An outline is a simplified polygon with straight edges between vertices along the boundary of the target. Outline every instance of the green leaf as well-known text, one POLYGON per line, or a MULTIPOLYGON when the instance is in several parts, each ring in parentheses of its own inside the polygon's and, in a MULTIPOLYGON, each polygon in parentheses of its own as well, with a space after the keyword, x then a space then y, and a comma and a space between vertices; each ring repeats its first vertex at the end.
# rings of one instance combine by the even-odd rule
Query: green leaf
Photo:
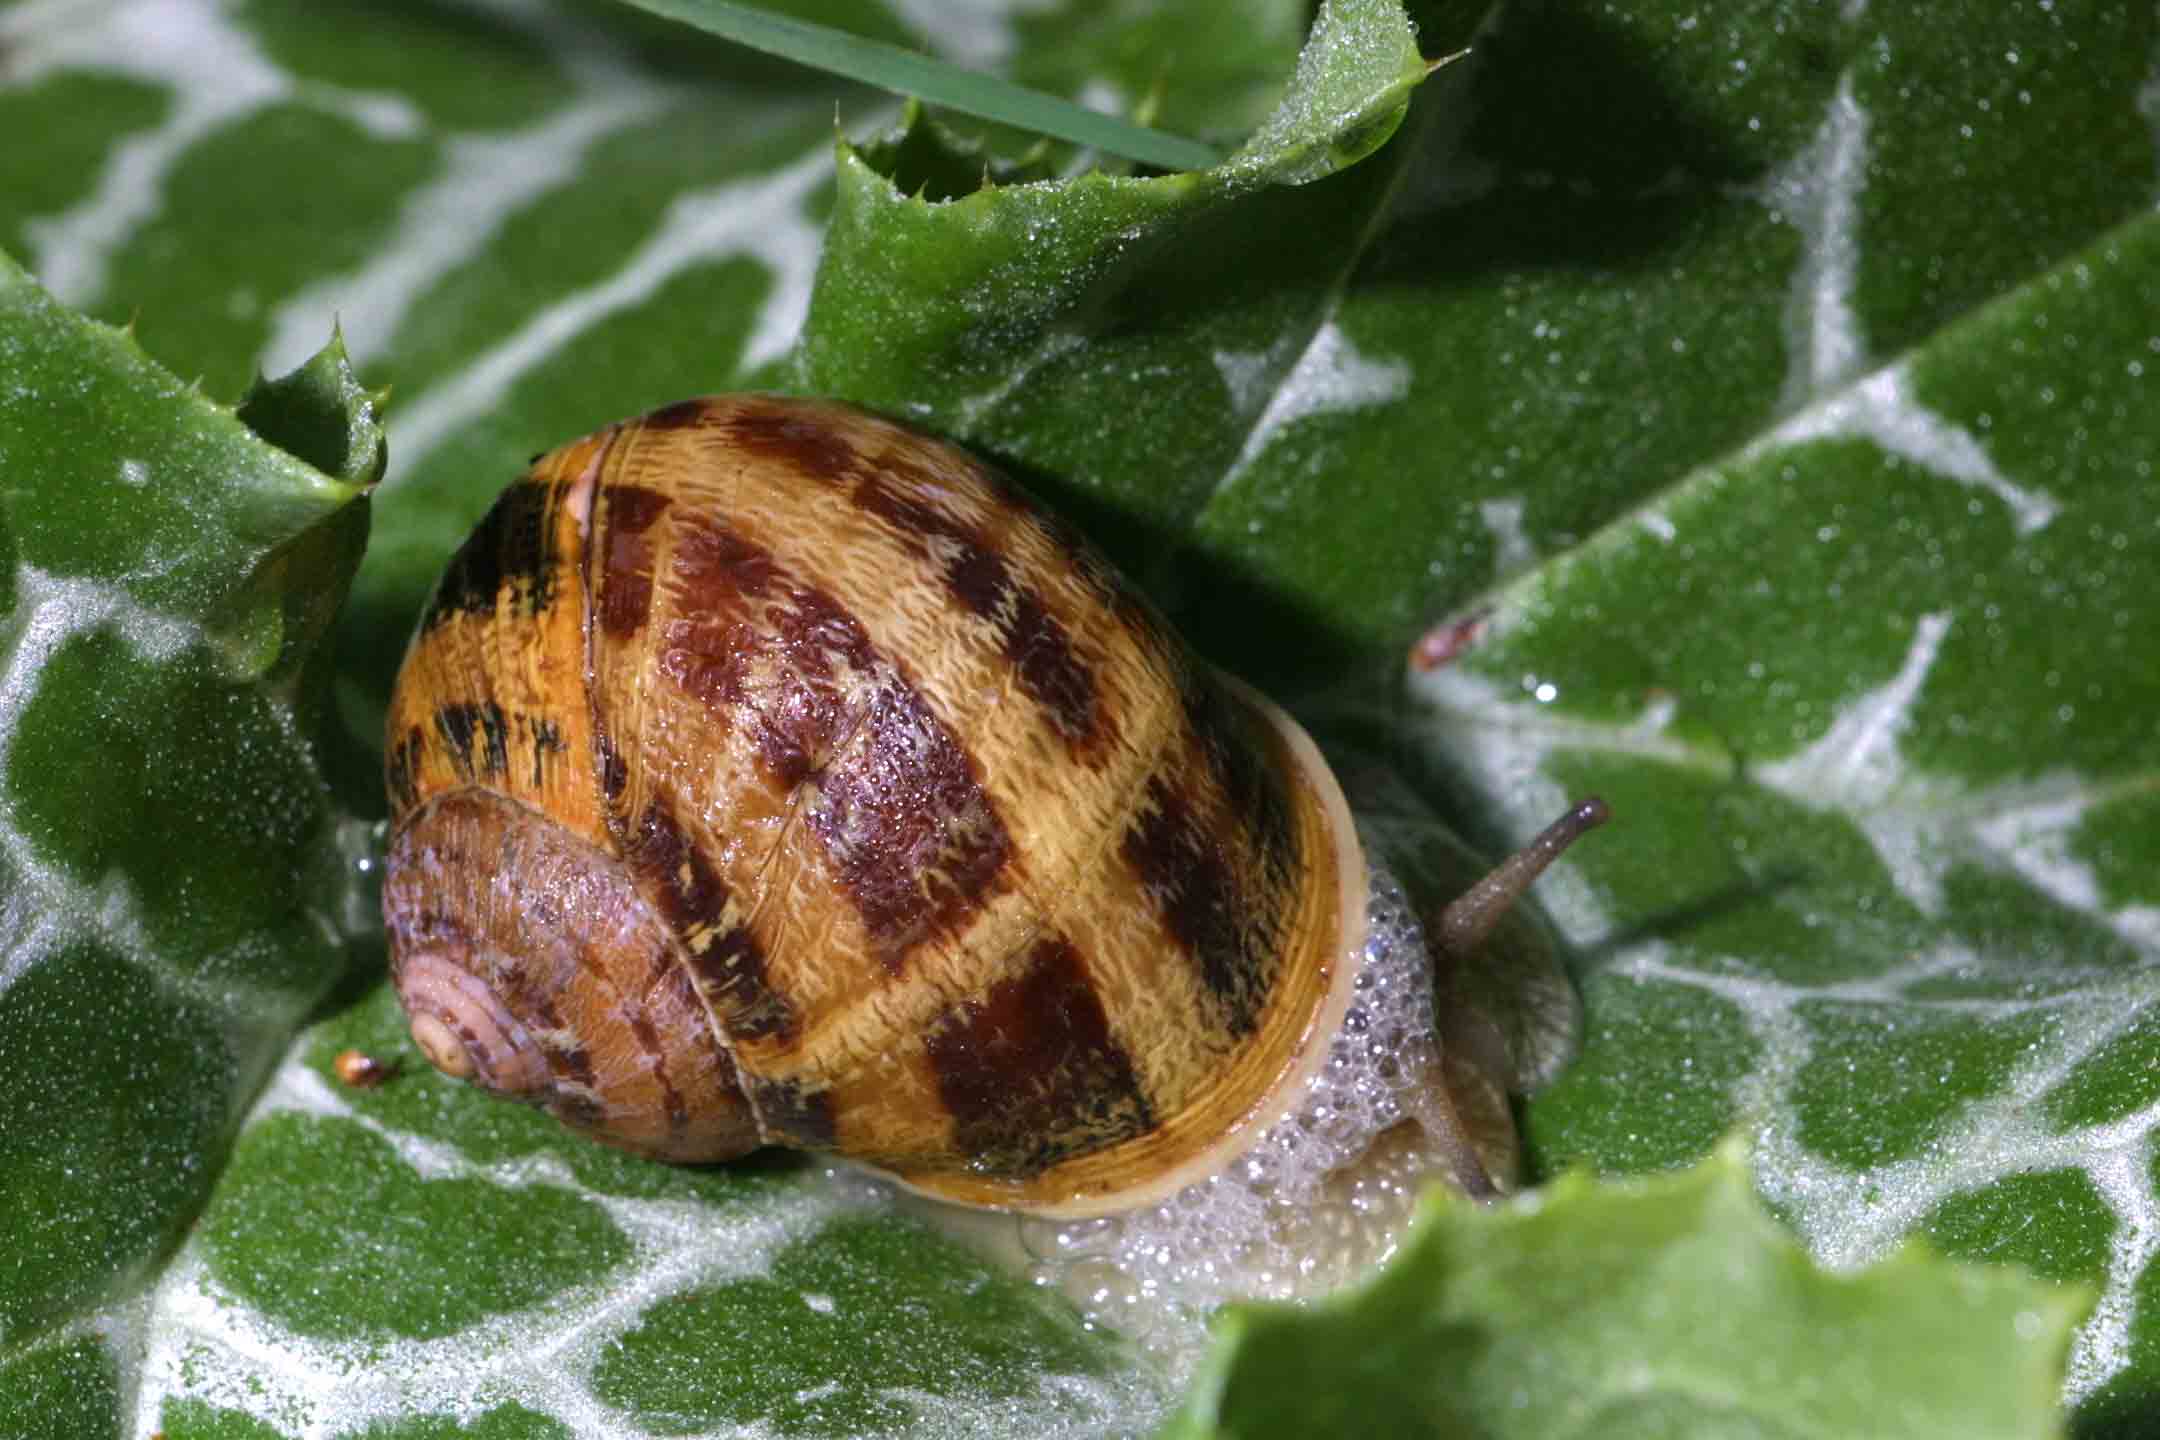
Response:
MULTIPOLYGON (((274 891, 293 874, 223 797, 253 775, 238 749, 135 743, 130 716, 199 708, 221 680, 262 671, 241 708, 336 699, 338 794, 375 814, 381 698, 441 563, 528 455, 580 432, 702 390, 815 384, 909 416, 997 457, 1110 548, 1208 656, 1292 703, 1322 731, 1366 736, 1488 855, 1595 787, 1618 817, 1541 886, 1587 994, 1581 1057, 1523 1113, 1533 1167, 1663 1171, 1749 1131, 1762 1191, 1818 1257, 1858 1266, 1922 1231, 1948 1250, 2102 1288, 2064 1387, 2081 1435, 2145 1435, 2160 1413, 2160 1179, 2153 1166, 2156 894, 2150 551, 2160 439, 2152 376, 2155 14, 2140 5, 1678 3, 1415 6, 1420 50, 1474 52, 1416 87, 1392 139, 1353 166, 1293 188, 1210 174, 1106 183, 1068 174, 1054 150, 1007 169, 1011 136, 938 133, 831 144, 892 129, 888 102, 616 7, 549 0, 513 7, 170 4, 0 7, 0 132, 36 143, 0 147, 0 236, 68 303, 120 324, 218 397, 298 364, 340 317, 363 375, 400 397, 373 544, 333 643, 291 672, 320 611, 264 603, 261 544, 169 600, 220 640, 173 668, 122 665, 125 636, 56 651, 52 694, 119 701, 78 726, 54 709, 18 790, 67 866, 128 865, 165 909, 159 955, 197 989, 91 1017, 89 995, 126 989, 140 968, 93 945, 59 956, 28 1037, 48 1108, 122 1066, 146 1079, 129 1104, 68 1108, 31 1138, 115 1164, 175 1165, 224 1123, 187 1088, 227 1072, 168 1037, 228 1003, 271 952, 216 950, 245 920, 164 862, 183 853, 274 891), (1401 655, 1436 620, 1467 646, 1452 666, 1402 686, 1401 655), (156 823, 112 834, 132 786, 157 783, 156 823)), ((745 1269, 681 1282, 706 1294, 772 1273, 774 1233, 834 1212, 821 1175, 781 1165, 686 1175, 563 1143, 527 1112, 466 1104, 422 1075, 385 1000, 365 988, 275 1070, 246 1196, 260 1214, 317 1159, 397 1218, 426 1213, 445 1182, 556 1189, 605 1214, 636 1248, 589 1289, 572 1261, 546 1298, 440 1338, 295 1336, 196 1238, 136 1269, 152 1296, 1 1352, 0 1394, 48 1364, 144 1433, 161 1421, 256 1435, 588 1424, 599 1347, 635 1328, 661 1287, 608 1310, 588 1295, 659 1277, 653 1234, 744 1242, 745 1269), (330 1085, 331 1036, 409 1067, 380 1091, 330 1085), (416 1385, 373 1384, 427 1346, 416 1385), (494 1388, 455 1389, 468 1360, 494 1388)), ((1311 115, 1388 116, 1412 78, 1392 12, 1360 6, 1373 38, 1296 81, 1305 5, 790 2, 778 8, 1237 148, 1296 83, 1311 115)), ((920 1428, 1140 1428, 1161 1411, 1162 1380, 1137 1360, 1064 1409, 1054 1375, 910 1396, 920 1428)), ((118 532, 57 525, 39 543, 128 558, 170 540, 214 551, 217 531, 145 513, 118 532)), ((1282 178, 1344 159, 1381 128, 1283 124, 1259 160, 1282 178)), ((410 1235, 328 1202, 313 1254, 410 1235)), ((0 1294, 29 1294, 45 1273, 0 1247, 0 1294)), ((894 1396, 855 1378, 843 1403, 872 1413, 894 1396)), ((458 1269, 418 1244, 403 1263, 458 1269)))
POLYGON ((1072 181, 919 192, 932 176, 970 173, 918 116, 902 134, 839 153, 839 193, 792 377, 801 390, 851 399, 975 443, 1060 502, 1100 517, 1096 535, 1143 580, 1163 574, 1162 536, 1177 533, 1236 466, 1257 405, 1290 371, 1301 338, 1313 333, 1394 193, 1410 148, 1343 169, 1381 144, 1403 119, 1410 90, 1426 73, 1400 6, 1344 2, 1325 8, 1277 112, 1222 170, 1147 180, 1088 174, 1072 181))
MULTIPOLYGON (((290 683, 307 656, 284 617, 310 615, 318 634, 356 567, 366 516, 356 502, 373 474, 333 480, 180 384, 119 333, 66 312, 0 256, 0 532, 8 544, 0 714, 0 908, 8 916, 0 989, 0 1233, 0 1370, 19 1412, 47 1416, 66 1433, 99 1434, 119 1401, 115 1357, 91 1324, 142 1286, 204 1201, 248 1099, 297 1024, 346 963, 338 908, 348 862, 290 683), (342 562, 293 567, 292 556, 323 557, 326 532, 342 562)), ((286 422, 371 436, 379 470, 380 434, 344 393, 288 397, 286 422)), ((338 355, 316 367, 350 381, 338 355)))
MULTIPOLYGON (((475 1398, 544 1417, 606 1412, 624 1433, 697 1434, 727 1425, 763 1425, 785 1435, 862 1435, 1002 1410, 1020 1424, 1101 1433, 1167 1404, 1160 1377, 1061 1303, 875 1196, 862 1181, 837 1188, 813 1167, 787 1161, 690 1171, 633 1159, 574 1138, 543 1114, 494 1101, 431 1070, 410 1045, 394 994, 381 984, 306 1034, 262 1100, 200 1225, 167 1272, 154 1306, 147 1374, 173 1437, 310 1412, 436 1434, 424 1417, 465 1410, 475 1398), (336 1057, 352 1049, 396 1066, 385 1084, 357 1090, 337 1081, 336 1057), (273 1370, 250 1360, 268 1342, 280 1358, 273 1370)), ((503 1435, 526 1433, 506 1414, 503 1435)))
POLYGON ((656 1429, 680 1433, 763 1420, 780 1434, 860 1433, 909 1424, 921 1416, 920 1402, 894 1393, 894 1377, 909 1377, 912 1389, 940 1399, 965 1398, 978 1404, 1021 1397, 1031 1388, 1025 1378, 1045 1372, 1086 1380, 1106 1372, 1115 1354, 1072 1325, 1069 1313, 1016 1286, 976 1256, 928 1237, 918 1225, 887 1217, 841 1217, 780 1252, 765 1275, 679 1293, 658 1304, 599 1355, 593 1385, 603 1400, 645 1414, 656 1429))
POLYGON ((332 1339, 385 1334, 425 1339, 456 1333, 489 1316, 516 1311, 565 1287, 587 1283, 621 1263, 629 1241, 601 1210, 554 1186, 527 1186, 510 1201, 499 1188, 476 1180, 428 1180, 401 1171, 393 1147, 356 1126, 281 1114, 251 1128, 232 1160, 202 1237, 211 1280, 299 1335, 332 1339))
MULTIPOLYGON (((451 1413, 372 1423, 339 1433, 339 1440, 568 1440, 572 1433, 564 1424, 513 1402, 491 1408, 464 1422, 451 1413)), ((281 1431, 239 1411, 188 1400, 165 1404, 157 1422, 167 1440, 281 1440, 281 1431)))
POLYGON ((0 447, 0 495, 17 561, 53 575, 108 577, 132 602, 197 622, 219 617, 241 583, 276 551, 357 498, 362 487, 330 478, 269 442, 255 439, 232 415, 158 366, 123 332, 84 322, 61 307, 10 259, 0 261, 0 447))
POLYGON ((1214 1351, 1164 1440, 1335 1434, 1521 1437, 1694 1435, 2039 1437, 2062 1434, 2056 1398, 2073 1332, 2091 1306, 2090 1292, 2046 1286, 2012 1270, 1947 1263, 1915 1243, 1861 1272, 1825 1273, 1758 1205, 1743 1158, 1727 1151, 1688 1172, 1644 1181, 1601 1183, 1579 1174, 1560 1177, 1538 1194, 1488 1209, 1443 1192, 1434 1197, 1400 1260, 1370 1284, 1311 1309, 1247 1306, 1225 1312, 1214 1351))
POLYGON ((388 448, 381 418, 388 391, 368 392, 357 382, 342 335, 334 332, 329 342, 296 370, 274 380, 260 376, 236 409, 237 417, 258 435, 331 476, 366 490, 379 483, 387 466, 388 448))
POLYGON ((0 1362, 0 1394, 7 1396, 9 1413, 0 1417, 0 1435, 10 1440, 90 1440, 112 1434, 120 1405, 118 1364, 106 1345, 92 1337, 58 1339, 0 1362))
POLYGON ((1325 178, 1373 153, 1395 133, 1407 110, 1410 92, 1429 71, 1401 5, 1373 0, 1334 0, 1322 5, 1288 91, 1278 109, 1230 160, 1229 169, 1275 184, 1298 185, 1325 178))
MULTIPOLYGON (((2050 1273, 2125 1286, 2147 1266, 2137 1233, 2152 1193, 2143 1019, 2157 994, 2146 887, 2109 898, 2079 853, 2137 832, 2115 822, 2150 811, 2156 762, 2151 667, 2127 661, 2160 618, 2129 554, 2149 524, 2150 410, 2139 401, 2160 284, 2160 229, 2141 217, 1851 387, 1836 390, 1734 456, 1696 471, 1565 556, 1483 599, 1485 641, 1427 683, 1436 733, 1480 736, 1458 758, 1534 780, 1531 797, 1600 791, 1631 843, 1586 849, 1570 924, 1595 957, 1584 975, 1592 1025, 1584 1064, 1530 1107, 1529 1140, 1547 1165, 1645 1166, 1687 1157, 1735 1123, 1754 1133, 1768 1194, 1821 1254, 1850 1264, 1878 1256, 1917 1226, 1970 1256, 2024 1255, 2050 1273), (2045 1173, 2064 1200, 2036 1211, 2014 1204, 2025 1172, 2045 1173), (1630 1095, 1650 1086, 1672 1100, 1652 1130, 1630 1095)), ((2138 1360, 2126 1315, 2103 1306, 2072 1382, 2090 1386, 2138 1360)))

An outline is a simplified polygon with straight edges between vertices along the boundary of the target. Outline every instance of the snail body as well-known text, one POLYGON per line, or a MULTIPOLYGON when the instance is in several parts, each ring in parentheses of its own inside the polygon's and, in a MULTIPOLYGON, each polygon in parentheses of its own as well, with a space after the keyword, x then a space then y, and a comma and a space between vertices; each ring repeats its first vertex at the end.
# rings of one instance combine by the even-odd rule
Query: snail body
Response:
POLYGON ((604 430, 541 457, 503 496, 447 569, 409 650, 389 710, 386 769, 393 812, 384 899, 394 978, 421 1048, 441 1070, 540 1105, 598 1139, 674 1161, 721 1161, 766 1143, 840 1152, 938 1198, 1047 1214, 1088 1215, 1168 1195, 1282 1112, 1343 1015, 1365 924, 1365 861, 1341 791, 1303 730, 1260 696, 1202 666, 1092 549, 965 452, 837 404, 751 395, 692 400, 604 430))

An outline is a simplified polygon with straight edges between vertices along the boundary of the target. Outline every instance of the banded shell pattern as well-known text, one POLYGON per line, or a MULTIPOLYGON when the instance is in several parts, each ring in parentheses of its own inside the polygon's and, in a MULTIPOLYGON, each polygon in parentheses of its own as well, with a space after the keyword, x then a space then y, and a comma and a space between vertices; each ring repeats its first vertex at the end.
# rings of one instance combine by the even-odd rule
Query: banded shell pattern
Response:
POLYGON ((1366 867, 1341 792, 1307 736, 1272 704, 1198 663, 1095 551, 995 473, 959 450, 840 404, 745 394, 685 401, 543 455, 500 498, 446 572, 408 652, 390 710, 386 761, 393 814, 384 899, 395 981, 423 1050, 444 1071, 534 1103, 606 1142, 677 1161, 723 1160, 764 1143, 836 1151, 944 1200, 1072 1216, 1123 1208, 1171 1193, 1282 1113, 1340 1020, 1365 925, 1366 867))

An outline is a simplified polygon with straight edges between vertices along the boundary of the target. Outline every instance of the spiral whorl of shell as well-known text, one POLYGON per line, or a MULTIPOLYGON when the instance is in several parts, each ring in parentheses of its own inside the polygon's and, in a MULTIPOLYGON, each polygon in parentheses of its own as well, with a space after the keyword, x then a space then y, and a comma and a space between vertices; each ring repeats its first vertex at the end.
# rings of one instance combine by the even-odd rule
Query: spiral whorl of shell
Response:
POLYGON ((842 406, 761 395, 687 401, 552 451, 510 488, 451 565, 408 655, 388 722, 394 833, 386 902, 398 981, 419 1026, 429 993, 481 990, 501 1002, 493 1023, 539 1047, 565 1118, 617 1142, 678 1158, 718 1158, 755 1140, 841 1152, 941 1198, 1073 1215, 1123 1207, 1175 1189, 1280 1111, 1339 1020, 1364 925, 1365 866, 1339 790, 1304 733, 1266 702, 1199 666, 1093 550, 964 452, 842 406), (644 1086, 638 1106, 616 1100, 592 1055, 591 1026, 630 1037, 617 1070, 644 1086), (518 875, 447 876, 450 836, 482 870, 539 854, 538 895, 514 896, 518 875), (708 1141, 695 1113, 725 1068, 740 1095, 708 1141), (539 946, 548 977, 530 981, 511 945, 539 946), (551 821, 567 833, 544 841, 509 831, 551 821), (481 982, 445 988, 444 962, 481 982), (687 1008, 703 1036, 673 1035, 687 1008), (606 913, 571 916, 570 894, 606 913))

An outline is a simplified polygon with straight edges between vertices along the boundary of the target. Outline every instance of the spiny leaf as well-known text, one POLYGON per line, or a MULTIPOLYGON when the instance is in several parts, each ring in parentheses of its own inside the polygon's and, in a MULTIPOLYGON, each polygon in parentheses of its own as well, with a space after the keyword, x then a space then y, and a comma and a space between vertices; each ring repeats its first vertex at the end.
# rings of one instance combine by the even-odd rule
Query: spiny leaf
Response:
POLYGON ((905 416, 989 451, 1058 500, 1084 512, 1111 507, 1095 534, 1143 582, 1159 578, 1163 537, 1182 527, 1237 461, 1256 417, 1244 395, 1226 395, 1217 360, 1248 365, 1254 394, 1287 372, 1297 355, 1282 339, 1320 325, 1333 285, 1355 261, 1415 150, 1403 146, 1358 165, 1401 124, 1412 89, 1427 75, 1400 5, 1346 0, 1324 8, 1278 110, 1246 147, 1219 171, 1144 179, 1089 174, 1067 181, 972 189, 967 161, 919 118, 891 138, 839 151, 839 198, 795 361, 796 385, 905 416), (935 204, 916 197, 927 179, 935 204))
POLYGON ((204 1199, 248 1097, 306 1009, 326 990, 347 959, 334 913, 350 887, 332 813, 288 685, 353 574, 366 520, 354 504, 369 476, 335 480, 267 441, 148 360, 126 335, 67 312, 0 256, 0 533, 7 575, 0 661, 0 911, 8 918, 0 985, 0 1255, 0 1379, 54 1416, 117 1403, 108 1335, 91 1322, 143 1286, 204 1199), (286 616, 312 617, 298 636, 286 616))
POLYGON ((1742 1155, 1730 1147, 1689 1172, 1642 1181, 1597 1182, 1582 1174, 1562 1177, 1538 1193, 1489 1208, 1437 1191, 1402 1257, 1370 1285, 1312 1308, 1239 1306, 1219 1321, 1216 1349, 1163 1440, 1264 1440, 1277 1436, 1378 1433, 1407 1437, 1733 1436, 2046 1437, 2063 1433, 2056 1399, 2072 1334, 2092 1304, 2088 1290, 2048 1286, 2010 1270, 1951 1264, 1914 1246, 1856 1275, 1823 1272, 1757 1202, 1742 1155))
POLYGON ((379 483, 389 460, 382 413, 388 398, 388 390, 370 391, 362 386, 354 373, 342 331, 337 329, 323 348, 296 369, 275 380, 259 376, 235 411, 239 419, 258 435, 330 475, 366 490, 379 483))
MULTIPOLYGON (((995 454, 1113 549, 1209 657, 1288 700, 1368 721, 1490 855, 1592 788, 1621 820, 1540 888, 1576 947, 1588 1003, 1582 1057, 1527 1112, 1531 1161, 1653 1171, 1685 1163, 1744 1126, 1773 1203, 1818 1255, 1864 1264, 1917 1228, 1969 1259, 2009 1257, 2107 1290, 2071 1361, 2076 1424, 2094 1437, 2150 1434, 2160 1375, 2153 1068, 2160 877, 2148 544, 2155 454, 2152 69, 2160 17, 2150 5, 1753 4, 1717 16, 1682 1, 1415 6, 1427 54, 1475 40, 1471 59, 1420 87, 1395 141, 1357 166, 1296 189, 1257 185, 1202 224, 1060 238, 1100 217, 1086 185, 1031 215, 1043 253, 1081 257, 1083 273, 1027 269, 1028 237, 911 220, 989 214, 979 167, 914 204, 875 143, 832 184, 832 114, 867 123, 858 91, 617 8, 166 4, 150 44, 139 7, 12 6, 0 19, 0 133, 38 141, 0 148, 0 235, 73 303, 122 321, 221 395, 298 358, 340 313, 368 381, 399 386, 398 443, 364 587, 340 634, 339 697, 363 749, 423 596, 449 552, 533 451, 696 392, 783 383, 828 213, 840 217, 828 268, 881 282, 819 296, 826 377, 995 454), (1396 662, 1426 624, 1453 614, 1484 641, 1400 701, 1396 662)), ((790 0, 787 8, 1121 110, 1159 91, 1167 126, 1210 139, 1251 134, 1290 74, 1311 8, 1291 2, 947 6, 790 0)), ((142 1373, 121 1376, 95 1326, 34 1342, 79 1395, 201 1396, 248 1416, 323 1414, 327 1433, 473 1414, 467 1361, 501 1357, 499 1317, 437 1342, 431 1394, 283 1388, 293 1351, 266 1356, 258 1311, 205 1298, 200 1252, 183 1251, 149 1305, 142 1373)), ((447 1113, 427 1086, 332 1090, 312 1036, 265 1110, 340 1110, 399 1150, 382 1174, 470 1164, 504 1187, 574 1180, 602 1208, 780 1226, 810 1191, 790 1170, 686 1175, 551 1141, 531 1114, 447 1113)), ((152 817, 142 847, 276 876, 223 796, 254 774, 233 747, 135 744, 132 712, 169 705, 178 681, 111 683, 78 656, 49 680, 77 697, 19 751, 58 776, 25 802, 85 872, 131 847, 113 793, 164 769, 189 821, 152 817)), ((149 1002, 55 1066, 184 1080, 149 1002)), ((159 1088, 100 1163, 110 1176, 186 1153, 191 1119, 159 1088)), ((501 1383, 548 1417, 591 1413, 589 1372, 555 1358, 501 1383)), ((1027 1398, 935 1412, 956 1431, 1072 1417, 1052 1379, 1027 1398)), ((200 935, 160 942, 225 988, 244 955, 200 935)), ((270 665, 267 629, 205 660, 197 679, 270 665)), ((396 1016, 370 1000, 348 1038, 397 1054, 396 1016)), ((553 1298, 586 1332, 634 1325, 644 1296, 602 1314, 553 1298)), ((137 972, 82 964, 50 978, 123 991, 137 972)), ((143 863, 148 898, 188 889, 143 863)), ((1151 1414, 1140 1389, 1093 1413, 1151 1414)), ((321 1375, 382 1374, 344 1352, 321 1375)))
POLYGON ((349 504, 364 486, 329 476, 249 431, 244 424, 148 358, 129 334, 82 318, 61 307, 8 257, 0 257, 0 488, 19 561, 53 574, 107 576, 138 601, 175 615, 206 619, 220 609, 269 554, 349 504))

